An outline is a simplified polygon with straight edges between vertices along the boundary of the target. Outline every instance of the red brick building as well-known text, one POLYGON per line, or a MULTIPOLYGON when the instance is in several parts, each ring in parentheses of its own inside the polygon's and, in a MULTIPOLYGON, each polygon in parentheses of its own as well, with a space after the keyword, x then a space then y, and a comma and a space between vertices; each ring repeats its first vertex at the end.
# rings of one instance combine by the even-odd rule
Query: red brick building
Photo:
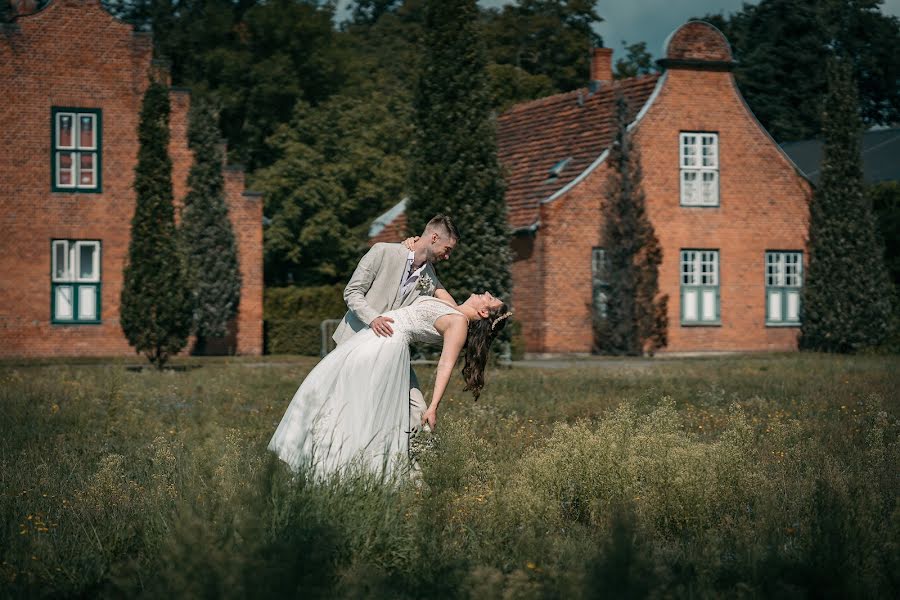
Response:
MULTIPOLYGON (((0 182, 0 356, 128 355, 133 353, 119 325, 119 304, 135 200, 133 183, 138 151, 137 129, 142 98, 153 68, 151 36, 115 19, 95 0, 53 0, 40 11, 17 17, 14 22, 0 27, 0 182)), ((227 203, 237 240, 243 286, 232 349, 242 354, 262 354, 262 200, 259 194, 245 191, 242 169, 224 166, 227 203)), ((172 108, 170 124, 174 191, 177 205, 187 192, 187 175, 193 159, 186 138, 189 91, 172 88, 170 94, 172 108)))
MULTIPOLYGON (((606 159, 614 131, 614 100, 620 90, 629 101, 633 115, 630 127, 640 148, 648 212, 664 252, 659 278, 661 293, 669 295, 668 351, 795 350, 801 309, 799 304, 808 228, 809 182, 761 126, 743 100, 732 75, 733 58, 726 38, 710 24, 693 20, 676 30, 666 42, 663 74, 613 81, 611 49, 594 49, 590 87, 517 105, 498 118, 499 157, 507 173, 508 219, 514 234, 513 303, 523 330, 526 351, 536 353, 586 353, 592 349, 592 307, 603 311, 605 290, 600 209, 608 174, 606 159)), ((402 214, 389 223, 380 222, 372 229, 373 241, 397 237, 405 227, 402 214)))

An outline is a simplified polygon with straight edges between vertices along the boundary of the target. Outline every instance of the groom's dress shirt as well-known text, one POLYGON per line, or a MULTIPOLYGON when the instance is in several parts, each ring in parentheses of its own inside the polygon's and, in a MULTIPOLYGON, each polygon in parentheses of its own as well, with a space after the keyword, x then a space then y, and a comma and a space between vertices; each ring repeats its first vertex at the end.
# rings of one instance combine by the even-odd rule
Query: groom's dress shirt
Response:
POLYGON ((414 263, 415 255, 414 251, 409 251, 403 278, 400 284, 400 297, 402 297, 409 293, 420 277, 423 270, 427 264, 427 261, 423 262, 421 266, 417 269, 414 268, 414 263))

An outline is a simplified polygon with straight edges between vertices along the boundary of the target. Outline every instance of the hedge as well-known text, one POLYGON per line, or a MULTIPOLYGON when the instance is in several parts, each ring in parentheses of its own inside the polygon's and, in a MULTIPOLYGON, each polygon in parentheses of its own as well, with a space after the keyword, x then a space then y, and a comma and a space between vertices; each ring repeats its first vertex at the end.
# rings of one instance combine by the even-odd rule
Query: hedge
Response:
POLYGON ((265 351, 269 354, 296 354, 317 356, 320 352, 321 336, 320 325, 324 319, 341 319, 347 309, 343 299, 343 284, 326 286, 266 288, 264 299, 264 325, 265 351))

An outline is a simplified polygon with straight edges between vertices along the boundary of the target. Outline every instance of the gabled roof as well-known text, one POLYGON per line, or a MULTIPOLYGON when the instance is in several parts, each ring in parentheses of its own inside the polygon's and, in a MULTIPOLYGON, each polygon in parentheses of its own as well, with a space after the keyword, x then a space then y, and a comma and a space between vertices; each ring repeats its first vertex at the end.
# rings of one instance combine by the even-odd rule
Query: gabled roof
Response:
MULTIPOLYGON (((865 183, 875 183, 883 181, 900 181, 900 128, 871 130, 861 134, 861 155, 865 183)), ((818 183, 821 173, 821 164, 823 153, 823 140, 813 139, 782 144, 782 148, 811 181, 818 183)))
POLYGON ((629 122, 633 120, 650 98, 660 76, 656 74, 611 82, 592 93, 586 88, 556 95, 516 105, 498 118, 497 129, 498 155, 506 173, 507 190, 506 194, 509 224, 513 230, 531 227, 538 219, 538 206, 570 183, 596 161, 610 144, 615 132, 615 94, 620 89, 630 104, 629 122))

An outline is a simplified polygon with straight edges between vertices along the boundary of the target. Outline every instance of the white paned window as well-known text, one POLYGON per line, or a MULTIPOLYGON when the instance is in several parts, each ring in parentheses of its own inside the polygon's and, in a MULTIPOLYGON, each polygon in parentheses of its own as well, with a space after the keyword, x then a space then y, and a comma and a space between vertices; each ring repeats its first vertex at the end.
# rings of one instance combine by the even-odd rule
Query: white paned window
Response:
POLYGON ((592 293, 595 315, 602 319, 607 318, 607 307, 609 295, 608 263, 606 253, 604 248, 592 248, 592 293))
POLYGON ((52 240, 51 245, 51 320, 55 323, 96 323, 100 322, 101 246, 100 241, 90 240, 52 240))
POLYGON ((717 250, 697 250, 681 250, 681 321, 683 325, 719 324, 720 319, 719 286, 719 254, 717 250))
POLYGON ((718 137, 715 133, 698 133, 680 133, 680 156, 681 204, 687 206, 719 206, 719 180, 718 137))
POLYGON ((52 186, 53 191, 76 191, 99 192, 101 187, 100 183, 101 137, 101 111, 96 109, 74 109, 52 108, 53 137, 52 186))
POLYGON ((766 301, 766 324, 771 325, 800 325, 800 296, 802 284, 802 253, 797 251, 769 251, 765 255, 766 301))

